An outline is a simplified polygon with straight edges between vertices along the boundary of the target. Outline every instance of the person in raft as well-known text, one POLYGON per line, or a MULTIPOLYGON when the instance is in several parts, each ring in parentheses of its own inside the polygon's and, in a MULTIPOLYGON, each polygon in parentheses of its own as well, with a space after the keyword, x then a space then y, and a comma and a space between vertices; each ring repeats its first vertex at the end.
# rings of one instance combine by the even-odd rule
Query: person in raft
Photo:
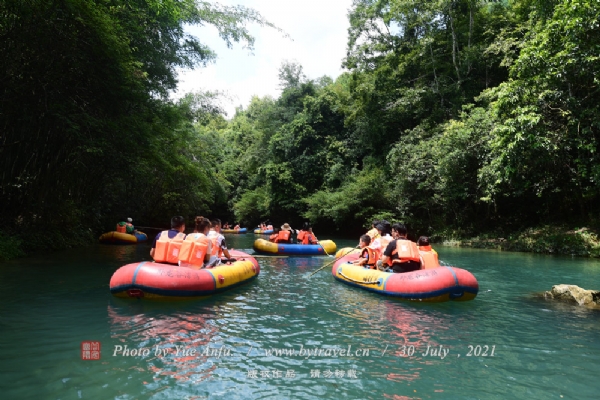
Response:
POLYGON ((184 217, 180 216, 174 216, 171 220, 171 229, 167 231, 163 231, 157 234, 153 242, 152 247, 150 251, 150 256, 154 258, 155 249, 156 247, 156 243, 161 236, 161 235, 166 234, 168 237, 168 239, 172 239, 179 235, 181 238, 181 236, 185 237, 184 230, 185 232, 185 221, 184 217))
POLYGON ((225 229, 230 229, 230 226, 228 222, 225 222, 225 224, 223 224, 222 228, 225 229))
POLYGON ((380 221, 376 226, 377 234, 374 239, 372 238, 370 247, 380 254, 385 250, 389 243, 391 243, 395 238, 388 233, 393 230, 389 222, 385 221, 380 221), (386 225, 390 225, 389 227, 386 225))
POLYGON ((364 266, 365 268, 376 269, 376 263, 377 259, 375 250, 369 246, 371 242, 371 237, 366 234, 360 237, 359 246, 361 250, 361 254, 359 258, 352 263, 355 265, 364 266))
POLYGON ((273 233, 269 236, 269 241, 272 242, 276 242, 276 240, 278 237, 279 231, 280 233, 280 228, 276 227, 273 229, 273 233))
MULTIPOLYGON (((197 216, 195 219, 195 225, 193 233, 188 235, 188 239, 192 238, 195 240, 204 236, 209 239, 207 244, 208 244, 201 268, 209 267, 211 259, 212 247, 212 243, 208 235, 211 228, 211 224, 210 220, 201 216, 197 216)), ((181 261, 180 260, 179 265, 182 266, 190 266, 189 262, 181 261)))
POLYGON ((319 243, 317 238, 314 234, 312 230, 312 228, 308 222, 305 222, 302 229, 298 232, 297 237, 297 243, 300 244, 315 244, 319 243))
POLYGON ((231 256, 228 250, 226 243, 225 238, 221 233, 221 223, 220 219, 216 218, 211 221, 211 227, 209 231, 207 237, 211 240, 212 250, 210 254, 210 259, 208 263, 208 268, 221 264, 221 258, 223 255, 230 261, 236 261, 231 256))
POLYGON ((132 223, 132 218, 127 218, 126 221, 122 221, 116 224, 116 231, 121 233, 134 234, 136 231, 132 223))
POLYGON ((292 235, 293 231, 291 227, 288 223, 284 223, 279 231, 273 241, 276 243, 286 243, 290 244, 293 243, 292 235))
POLYGON ((407 228, 402 224, 394 224, 391 229, 396 231, 399 238, 390 242, 385 249, 381 260, 377 261, 377 268, 382 271, 400 273, 405 272, 409 272, 421 269, 422 261, 417 244, 407 239, 407 228))
POLYGON ((380 232, 378 231, 376 227, 381 222, 378 220, 374 220, 373 219, 371 228, 366 234, 373 240, 379 237, 380 236, 380 232))
POLYGON ((236 224, 233 229, 237 231, 238 230, 240 229, 240 225, 238 224, 236 224))
POLYGON ((440 266, 439 264, 438 253, 431 247, 429 239, 427 236, 422 236, 418 238, 417 244, 423 263, 423 269, 435 268, 440 266))

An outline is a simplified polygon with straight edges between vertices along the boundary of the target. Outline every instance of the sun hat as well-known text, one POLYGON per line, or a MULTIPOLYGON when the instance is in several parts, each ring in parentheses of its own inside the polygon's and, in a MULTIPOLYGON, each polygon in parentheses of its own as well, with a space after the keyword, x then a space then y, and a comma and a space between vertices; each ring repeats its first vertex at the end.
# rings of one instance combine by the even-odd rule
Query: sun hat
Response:
POLYGON ((132 222, 132 218, 127 218, 127 222, 131 222, 130 223, 132 222))
POLYGON ((291 231, 291 228, 289 224, 288 223, 284 223, 281 227, 281 230, 291 231))

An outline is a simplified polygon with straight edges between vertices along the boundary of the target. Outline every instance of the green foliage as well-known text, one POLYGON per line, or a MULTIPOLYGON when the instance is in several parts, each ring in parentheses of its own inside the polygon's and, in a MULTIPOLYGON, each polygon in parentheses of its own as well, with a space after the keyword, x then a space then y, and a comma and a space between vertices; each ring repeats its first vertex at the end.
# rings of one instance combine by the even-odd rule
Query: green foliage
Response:
MULTIPOLYGON (((599 145, 600 7, 592 0, 521 0, 493 2, 470 0, 437 0, 419 3, 412 0, 355 0, 349 14, 350 23, 345 73, 334 80, 328 77, 309 79, 298 62, 286 61, 279 70, 282 93, 278 98, 255 98, 228 121, 223 118, 219 92, 193 93, 176 102, 168 100, 168 92, 177 86, 176 69, 202 66, 214 59, 214 52, 183 30, 185 24, 214 25, 228 45, 239 41, 251 49, 254 43, 245 23, 274 27, 253 10, 193 0, 29 0, 0 2, 0 82, 0 127, 0 164, 5 172, 0 179, 0 226, 5 233, 31 227, 33 243, 40 248, 45 245, 34 233, 40 227, 57 234, 53 243, 66 247, 70 239, 59 233, 65 223, 86 238, 86 226, 99 231, 126 217, 163 227, 173 215, 221 215, 252 225, 267 218, 296 225, 306 220, 347 232, 367 226, 375 216, 406 223, 414 234, 457 239, 493 232, 528 232, 527 227, 599 220, 599 145)), ((594 254, 593 237, 524 234, 522 242, 535 251, 537 246, 594 254)))
MULTIPOLYGON (((304 199, 308 206, 307 211, 302 215, 308 220, 325 225, 333 223, 337 230, 347 229, 356 226, 369 226, 374 216, 379 215, 390 205, 390 201, 383 172, 380 168, 360 171, 354 176, 349 176, 338 190, 321 190, 304 199)), ((388 216, 393 215, 388 212, 388 216)))
POLYGON ((233 208, 235 213, 236 221, 244 223, 250 223, 254 221, 267 220, 270 216, 270 208, 269 210, 270 197, 265 187, 261 187, 250 191, 246 191, 241 197, 239 201, 235 203, 233 208))
POLYGON ((23 256, 25 254, 22 249, 22 240, 16 236, 0 231, 0 262, 23 256))
MULTIPOLYGON (((173 214, 192 216, 223 207, 229 184, 217 167, 223 138, 204 128, 220 118, 215 93, 189 95, 177 103, 167 100, 168 92, 176 87, 176 68, 200 66, 214 58, 214 53, 197 39, 184 33, 184 24, 214 25, 226 43, 241 42, 252 49, 253 39, 245 25, 249 22, 275 27, 254 10, 191 0, 96 0, 0 1, 0 50, 4 56, 0 60, 0 124, 3 128, 0 143, 0 164, 4 172, 0 178, 0 226, 25 236, 24 226, 33 232, 23 244, 27 251, 68 246, 74 239, 60 233, 66 225, 75 233, 111 229, 115 221, 130 216, 149 225, 165 226, 173 214), (42 232, 57 232, 49 243, 34 235, 43 226, 42 232)), ((90 240, 89 234, 77 234, 76 238, 90 240)))
MULTIPOLYGON (((600 170, 598 164, 599 117, 597 104, 600 100, 598 89, 598 55, 600 36, 600 10, 594 2, 565 0, 558 3, 550 18, 534 21, 518 58, 511 69, 511 79, 489 93, 491 111, 501 123, 496 126, 491 144, 491 160, 481 172, 487 187, 487 198, 500 203, 501 197, 519 200, 517 208, 511 207, 511 212, 522 218, 535 213, 542 222, 572 217, 584 221, 589 214, 599 212, 598 205, 600 170)), ((535 225, 537 220, 528 220, 535 225)))
POLYGON ((600 257, 600 242, 597 233, 587 228, 583 228, 570 230, 562 226, 543 226, 538 228, 530 228, 520 232, 516 232, 506 237, 498 237, 497 235, 490 237, 483 235, 461 242, 461 245, 477 248, 499 249, 503 250, 529 252, 547 254, 580 256, 589 257, 600 257))

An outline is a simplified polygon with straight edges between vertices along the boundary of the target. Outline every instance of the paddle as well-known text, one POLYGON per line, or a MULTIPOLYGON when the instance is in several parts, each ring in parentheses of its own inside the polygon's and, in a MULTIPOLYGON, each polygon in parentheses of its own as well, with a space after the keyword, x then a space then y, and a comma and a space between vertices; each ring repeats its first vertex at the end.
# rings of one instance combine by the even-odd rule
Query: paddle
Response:
POLYGON ((355 246, 355 247, 343 254, 339 257, 328 263, 322 267, 314 271, 314 272, 309 275, 309 278, 316 273, 325 268, 332 265, 333 264, 340 259, 346 255, 350 253, 355 249, 359 248, 359 246, 355 246))

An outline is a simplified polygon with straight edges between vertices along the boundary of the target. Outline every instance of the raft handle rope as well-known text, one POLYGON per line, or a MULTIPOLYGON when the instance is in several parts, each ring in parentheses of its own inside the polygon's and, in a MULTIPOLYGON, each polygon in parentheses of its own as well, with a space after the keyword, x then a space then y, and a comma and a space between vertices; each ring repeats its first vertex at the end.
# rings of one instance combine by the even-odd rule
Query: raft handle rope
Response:
POLYGON ((345 275, 344 275, 342 271, 341 270, 337 272, 339 275, 352 282, 363 284, 368 284, 366 285, 373 284, 380 284, 380 280, 379 279, 375 281, 362 281, 356 280, 345 275))
POLYGON ((333 256, 329 254, 325 248, 321 243, 322 242, 318 241, 316 242, 318 243, 325 253, 327 255, 330 257, 334 257, 333 256))

